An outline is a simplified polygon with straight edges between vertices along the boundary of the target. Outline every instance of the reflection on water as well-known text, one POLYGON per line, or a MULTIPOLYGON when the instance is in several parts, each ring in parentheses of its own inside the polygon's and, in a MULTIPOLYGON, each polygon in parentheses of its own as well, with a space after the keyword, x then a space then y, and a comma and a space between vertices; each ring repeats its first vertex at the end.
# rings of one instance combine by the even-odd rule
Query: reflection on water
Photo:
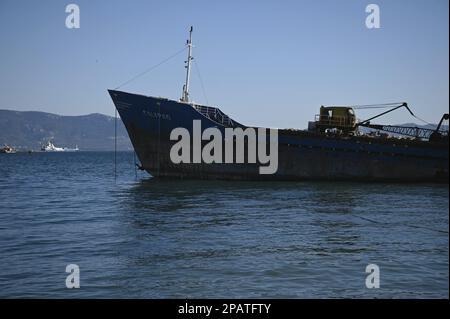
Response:
MULTIPOLYGON (((419 226, 428 219, 425 214, 435 215, 436 220, 447 220, 444 205, 434 200, 448 201, 445 196, 446 186, 432 185, 399 185, 344 183, 296 183, 288 182, 270 183, 203 181, 171 181, 147 179, 138 182, 121 193, 119 203, 124 213, 123 219, 129 222, 136 241, 144 241, 153 248, 147 246, 135 256, 130 256, 130 262, 139 267, 151 267, 164 263, 164 272, 171 273, 169 263, 179 265, 199 281, 220 282, 220 286, 206 288, 216 296, 228 296, 245 297, 250 290, 252 296, 283 296, 300 297, 323 296, 386 296, 395 297, 397 293, 406 296, 426 296, 427 292, 417 291, 417 286, 403 279, 401 273, 408 262, 416 263, 413 245, 427 246, 426 252, 440 255, 441 264, 418 265, 419 269, 430 267, 427 275, 433 273, 431 269, 448 263, 448 241, 443 233, 422 229, 414 230, 406 225, 419 226), (394 277, 390 289, 377 293, 364 289, 365 265, 372 262, 391 267, 400 273, 385 274, 385 278, 394 277), (243 282, 256 290, 236 289, 230 282, 243 282), (418 242, 417 238, 424 238, 429 242, 418 242), (408 206, 414 203, 420 206, 408 206)), ((205 286, 197 282, 198 290, 191 287, 176 292, 174 296, 205 296, 205 286)), ((441 294, 446 295, 445 284, 441 294)))
POLYGON ((114 182, 111 153, 79 153, 75 154, 34 154, 25 158, 20 155, 13 160, 0 158, 0 170, 8 173, 0 176, 0 194, 4 204, 0 209, 0 257, 5 261, 0 274, 0 297, 22 296, 67 297, 177 297, 370 297, 448 297, 448 185, 430 185, 288 182, 276 183, 154 180, 142 173, 134 180, 132 155, 122 152, 118 157, 118 179, 114 182), (77 262, 81 271, 81 289, 74 291, 65 289, 65 265, 77 262), (381 269, 381 289, 365 289, 365 266, 375 262, 381 269))

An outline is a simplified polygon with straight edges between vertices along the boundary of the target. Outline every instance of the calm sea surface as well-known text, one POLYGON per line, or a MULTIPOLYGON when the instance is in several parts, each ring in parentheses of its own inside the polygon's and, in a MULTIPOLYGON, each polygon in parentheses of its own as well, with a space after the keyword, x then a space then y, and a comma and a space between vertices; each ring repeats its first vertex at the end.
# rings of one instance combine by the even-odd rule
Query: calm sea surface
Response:
POLYGON ((0 154, 0 297, 101 298, 113 297, 164 298, 227 297, 319 298, 332 297, 383 298, 449 298, 449 185, 431 185, 290 182, 270 183, 240 182, 158 181, 139 171, 136 180, 133 165, 133 153, 118 153, 118 178, 114 180, 114 153, 67 153, 0 154), (377 264, 380 270, 380 289, 367 289, 365 268, 368 264, 377 264), (76 264, 80 267, 81 288, 66 289, 67 264, 76 264))

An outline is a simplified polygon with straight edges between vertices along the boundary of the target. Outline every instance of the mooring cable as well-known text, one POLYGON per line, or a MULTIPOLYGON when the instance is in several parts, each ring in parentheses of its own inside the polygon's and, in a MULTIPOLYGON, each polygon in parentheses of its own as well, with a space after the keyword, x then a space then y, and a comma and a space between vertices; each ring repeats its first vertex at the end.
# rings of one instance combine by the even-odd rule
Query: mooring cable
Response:
POLYGON ((133 150, 134 166, 135 178, 137 181, 137 165, 136 158, 136 154, 135 150, 133 150))
POLYGON ((117 178, 117 108, 115 108, 114 123, 114 175, 115 181, 117 178))
MULTIPOLYGON (((449 232, 445 230, 442 230, 428 227, 415 225, 411 224, 404 224, 404 226, 415 228, 424 229, 434 231, 442 233, 449 234, 449 232)), ((353 216, 370 222, 383 225, 389 225, 389 223, 382 222, 378 221, 365 217, 354 214, 352 214, 353 216)))

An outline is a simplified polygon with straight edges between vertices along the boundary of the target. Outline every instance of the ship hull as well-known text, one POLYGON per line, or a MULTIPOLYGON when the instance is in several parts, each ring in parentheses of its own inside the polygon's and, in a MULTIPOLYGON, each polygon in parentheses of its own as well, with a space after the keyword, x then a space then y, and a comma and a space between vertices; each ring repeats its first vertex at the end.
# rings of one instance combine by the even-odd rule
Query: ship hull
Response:
POLYGON ((132 143, 143 168, 152 176, 157 177, 196 179, 249 180, 341 180, 364 181, 405 182, 448 182, 449 176, 448 145, 402 139, 377 139, 366 137, 329 137, 304 131, 290 130, 278 130, 278 168, 275 174, 260 174, 260 163, 184 163, 174 164, 170 157, 170 151, 176 141, 170 141, 170 133, 175 128, 181 127, 193 132, 193 120, 200 120, 202 129, 214 127, 224 131, 225 127, 212 120, 188 104, 170 100, 110 90, 111 97, 127 130, 132 143))

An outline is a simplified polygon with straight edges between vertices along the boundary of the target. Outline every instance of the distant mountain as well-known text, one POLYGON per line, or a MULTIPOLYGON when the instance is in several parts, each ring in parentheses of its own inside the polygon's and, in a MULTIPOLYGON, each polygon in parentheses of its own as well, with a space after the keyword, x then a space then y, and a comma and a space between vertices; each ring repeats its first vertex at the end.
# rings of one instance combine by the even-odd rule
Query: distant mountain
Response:
MULTIPOLYGON (((114 117, 103 115, 98 113, 80 116, 62 116, 49 113, 32 111, 28 112, 23 112, 7 110, 0 110, 0 146, 6 144, 22 150, 39 150, 42 144, 50 140, 58 147, 73 147, 78 146, 80 150, 95 151, 93 150, 101 151, 114 150, 114 117)), ((121 120, 117 119, 117 146, 118 150, 133 150, 132 146, 125 128, 121 120)))

